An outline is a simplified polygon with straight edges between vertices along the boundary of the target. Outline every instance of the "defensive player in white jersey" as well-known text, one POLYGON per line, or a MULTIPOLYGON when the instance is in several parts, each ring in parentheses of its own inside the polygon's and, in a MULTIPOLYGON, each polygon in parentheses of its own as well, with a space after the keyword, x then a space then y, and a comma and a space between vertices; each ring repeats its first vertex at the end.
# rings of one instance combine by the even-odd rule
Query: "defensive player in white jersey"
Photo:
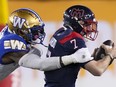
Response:
POLYGON ((48 59, 50 58, 41 58, 41 51, 33 46, 36 44, 44 45, 43 42, 45 35, 44 28, 44 24, 39 15, 34 11, 30 9, 26 8, 21 8, 11 13, 11 14, 9 17, 7 25, 4 27, 0 33, 0 80, 4 79, 6 77, 17 68, 20 66, 23 66, 29 68, 41 70, 47 71, 57 69, 62 67, 62 65, 64 66, 73 63, 80 63, 90 61, 92 58, 90 54, 89 55, 88 50, 85 50, 84 54, 81 50, 78 50, 78 52, 68 56, 57 57, 53 58, 55 57, 48 59), (74 57, 78 55, 79 55, 78 58, 74 57), (85 55, 84 59, 83 56, 83 55, 85 55), (39 42, 36 41, 40 40, 39 41, 39 42))

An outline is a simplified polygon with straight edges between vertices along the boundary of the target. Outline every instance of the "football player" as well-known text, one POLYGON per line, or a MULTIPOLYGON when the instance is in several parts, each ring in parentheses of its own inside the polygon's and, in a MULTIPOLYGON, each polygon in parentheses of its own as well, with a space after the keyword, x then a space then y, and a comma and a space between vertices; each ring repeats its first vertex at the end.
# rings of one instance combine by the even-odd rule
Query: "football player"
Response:
MULTIPOLYGON (((43 42, 45 35, 44 28, 44 24, 39 15, 34 11, 30 9, 26 8, 23 8, 13 11, 9 17, 7 25, 4 27, 0 33, 0 80, 4 79, 7 76, 17 68, 20 66, 18 65, 23 66, 29 68, 43 70, 47 71, 50 70, 61 68, 63 66, 61 66, 62 64, 67 65, 71 63, 79 62, 83 62, 91 60, 92 59, 82 59, 82 57, 81 55, 79 60, 79 58, 77 59, 73 58, 75 59, 71 58, 76 55, 73 54, 69 56, 71 57, 69 59, 68 56, 51 58, 52 59, 41 58, 41 50, 40 50, 33 46, 36 44, 44 45, 43 42)), ((77 54, 80 53, 79 51, 77 54)))
MULTIPOLYGON (((64 21, 63 27, 62 27, 56 31, 50 41, 47 54, 48 58, 56 56, 60 56, 69 55, 81 49, 81 52, 84 52, 90 54, 86 45, 85 42, 84 38, 86 38, 93 41, 95 40, 98 34, 97 25, 97 21, 96 21, 94 13, 87 7, 82 5, 75 5, 70 7, 64 12, 63 19, 64 17, 63 23, 64 21), (54 44, 52 43, 53 41, 54 43, 54 44)), ((75 87, 75 83, 79 72, 81 67, 88 71, 92 74, 96 76, 100 76, 106 70, 110 63, 116 55, 116 53, 115 55, 116 50, 113 46, 113 48, 110 46, 102 45, 102 47, 106 50, 107 54, 106 56, 105 56, 101 59, 97 61, 93 60, 87 62, 81 63, 71 64, 60 69, 55 70, 51 71, 46 71, 45 74, 45 87, 75 87)), ((78 55, 74 57, 79 57, 78 55)), ((83 54, 83 58, 85 57, 83 54)), ((89 57, 91 57, 90 55, 89 57)))

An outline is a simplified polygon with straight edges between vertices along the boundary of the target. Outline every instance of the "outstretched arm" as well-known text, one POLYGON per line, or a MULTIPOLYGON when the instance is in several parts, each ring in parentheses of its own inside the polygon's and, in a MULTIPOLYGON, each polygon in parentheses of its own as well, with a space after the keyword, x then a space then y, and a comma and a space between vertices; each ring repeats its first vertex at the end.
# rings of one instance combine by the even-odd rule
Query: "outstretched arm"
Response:
POLYGON ((104 48, 106 55, 104 55, 101 59, 97 58, 100 60, 95 60, 88 62, 85 66, 86 71, 87 70, 92 74, 96 76, 100 76, 105 72, 109 65, 112 61, 112 60, 116 58, 116 48, 114 47, 108 46, 103 44, 102 47, 104 48))
POLYGON ((41 58, 40 55, 37 55, 39 51, 39 50, 35 48, 33 49, 28 53, 22 57, 19 61, 19 65, 25 67, 29 68, 36 69, 44 71, 47 71, 61 68, 61 67, 74 63, 81 63, 86 62, 90 60, 92 60, 92 58, 89 53, 87 48, 83 48, 75 52, 74 54, 60 57, 55 57, 45 58, 41 58))

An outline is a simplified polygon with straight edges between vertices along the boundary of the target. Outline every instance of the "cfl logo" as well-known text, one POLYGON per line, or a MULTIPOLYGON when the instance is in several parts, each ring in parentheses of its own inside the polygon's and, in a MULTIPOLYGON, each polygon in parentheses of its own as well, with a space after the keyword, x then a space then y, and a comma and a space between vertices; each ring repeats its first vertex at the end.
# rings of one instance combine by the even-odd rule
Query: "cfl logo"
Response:
POLYGON ((13 22, 13 26, 16 27, 18 26, 19 29, 21 29, 23 25, 26 20, 22 18, 15 16, 14 15, 13 22))

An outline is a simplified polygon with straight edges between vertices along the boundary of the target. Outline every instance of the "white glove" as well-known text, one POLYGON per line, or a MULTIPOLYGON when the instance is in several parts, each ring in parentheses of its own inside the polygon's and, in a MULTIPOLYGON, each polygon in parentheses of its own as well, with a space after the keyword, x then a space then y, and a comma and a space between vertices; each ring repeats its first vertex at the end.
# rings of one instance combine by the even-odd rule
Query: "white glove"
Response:
POLYGON ((86 48, 82 48, 78 50, 73 54, 67 56, 63 56, 62 59, 63 64, 66 65, 73 63, 84 63, 89 61, 93 59, 93 57, 91 57, 91 55, 88 49, 86 48))

